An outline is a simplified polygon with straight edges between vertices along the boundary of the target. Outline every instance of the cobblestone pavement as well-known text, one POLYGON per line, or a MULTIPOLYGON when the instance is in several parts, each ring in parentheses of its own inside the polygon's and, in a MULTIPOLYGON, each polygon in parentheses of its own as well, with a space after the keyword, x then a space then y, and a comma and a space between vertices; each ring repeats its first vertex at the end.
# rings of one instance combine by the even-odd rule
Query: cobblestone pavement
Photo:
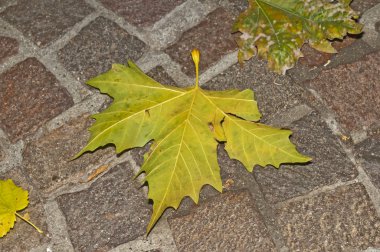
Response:
POLYGON ((237 64, 237 47, 229 30, 236 16, 248 3, 238 0, 167 0, 163 1, 135 0, 0 0, 0 179, 12 179, 30 192, 30 204, 27 210, 35 224, 46 232, 42 236, 26 223, 19 221, 7 236, 0 240, 0 251, 285 251, 380 251, 380 0, 352 1, 353 8, 362 12, 361 21, 366 24, 364 35, 333 43, 340 52, 336 55, 321 54, 305 46, 303 50, 306 56, 285 76, 275 75, 266 69, 265 62, 255 59, 248 62, 242 67, 237 64), (301 152, 312 157, 314 161, 307 165, 284 165, 278 170, 271 167, 257 168, 250 175, 239 162, 229 159, 222 145, 218 150, 224 189, 223 195, 206 186, 201 194, 201 201, 197 206, 186 198, 177 212, 168 210, 149 236, 145 238, 145 229, 151 215, 151 206, 147 200, 147 188, 140 188, 138 181, 131 179, 142 163, 142 154, 147 148, 136 149, 116 156, 112 146, 72 161, 67 161, 86 144, 89 135, 86 129, 92 122, 88 115, 103 110, 111 100, 83 82, 109 69, 112 63, 124 63, 131 58, 149 75, 162 83, 183 86, 193 83, 193 68, 190 52, 195 46, 202 51, 201 78, 202 87, 213 89, 250 88, 255 91, 265 123, 294 130, 292 140, 301 152), (94 179, 94 171, 104 171, 94 179))

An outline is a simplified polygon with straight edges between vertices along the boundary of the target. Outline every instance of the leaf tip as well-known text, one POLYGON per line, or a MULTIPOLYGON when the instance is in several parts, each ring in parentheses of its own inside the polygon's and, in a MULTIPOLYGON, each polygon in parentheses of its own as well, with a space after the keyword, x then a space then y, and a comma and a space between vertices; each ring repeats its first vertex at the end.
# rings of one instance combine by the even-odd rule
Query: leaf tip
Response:
POLYGON ((191 53, 194 64, 195 64, 196 76, 195 86, 198 87, 199 85, 199 68, 200 56, 200 52, 197 48, 193 49, 191 53))
POLYGON ((196 48, 194 49, 193 49, 191 53, 193 61, 194 61, 195 65, 198 65, 200 60, 200 51, 196 48))

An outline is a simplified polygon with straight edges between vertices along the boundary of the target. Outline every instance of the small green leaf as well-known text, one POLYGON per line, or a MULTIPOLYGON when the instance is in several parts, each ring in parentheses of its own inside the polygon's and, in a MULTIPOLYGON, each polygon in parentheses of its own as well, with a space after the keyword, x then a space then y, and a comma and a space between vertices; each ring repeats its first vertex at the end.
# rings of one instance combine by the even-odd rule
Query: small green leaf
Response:
POLYGON ((290 0, 286 1, 278 0, 249 0, 249 8, 239 16, 233 28, 234 32, 240 31, 242 34, 238 40, 239 50, 238 58, 241 63, 245 60, 248 60, 256 54, 260 57, 268 60, 268 67, 278 73, 285 74, 286 70, 293 67, 299 58, 303 56, 300 50, 303 44, 308 42, 314 48, 320 51, 331 53, 335 53, 336 51, 328 40, 339 39, 343 39, 348 33, 353 34, 359 34, 362 30, 362 26, 354 21, 359 17, 349 6, 350 0, 341 0, 336 3, 330 3, 324 0, 290 0))

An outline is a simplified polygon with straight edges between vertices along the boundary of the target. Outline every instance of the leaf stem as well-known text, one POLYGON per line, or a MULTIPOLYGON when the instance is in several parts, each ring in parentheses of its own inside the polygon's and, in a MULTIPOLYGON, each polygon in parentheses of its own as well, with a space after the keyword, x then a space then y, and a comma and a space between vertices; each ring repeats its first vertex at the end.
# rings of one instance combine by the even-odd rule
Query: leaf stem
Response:
POLYGON ((193 61, 194 61, 196 74, 195 87, 198 88, 199 86, 199 65, 200 57, 200 53, 198 49, 193 49, 191 53, 193 61))
POLYGON ((32 223, 20 215, 16 212, 15 211, 16 216, 17 216, 21 219, 28 223, 29 224, 33 227, 41 234, 44 232, 32 223))

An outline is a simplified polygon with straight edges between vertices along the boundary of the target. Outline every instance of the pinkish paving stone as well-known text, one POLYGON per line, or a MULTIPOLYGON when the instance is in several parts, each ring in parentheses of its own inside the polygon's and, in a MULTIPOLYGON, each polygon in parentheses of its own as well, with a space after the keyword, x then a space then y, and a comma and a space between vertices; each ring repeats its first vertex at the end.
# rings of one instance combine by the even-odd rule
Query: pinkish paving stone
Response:
POLYGON ((316 91, 321 97, 331 110, 335 112, 338 123, 347 131, 365 130, 378 122, 380 115, 380 78, 380 51, 366 56, 361 60, 351 64, 341 65, 335 68, 322 71, 317 77, 303 84, 304 85, 316 91))
POLYGON ((187 215, 173 217, 168 220, 178 249, 180 251, 275 251, 275 246, 268 232, 261 216, 254 206, 254 201, 247 190, 238 191, 221 194, 199 205, 192 208, 187 215))
POLYGON ((104 158, 112 155, 114 151, 113 148, 100 149, 92 153, 86 153, 74 160, 70 161, 81 148, 84 147, 89 138, 89 134, 87 130, 92 121, 87 114, 83 115, 70 121, 63 126, 46 134, 40 138, 28 144, 23 154, 24 158, 23 165, 25 170, 38 189, 41 190, 44 194, 48 194, 57 189, 69 183, 74 182, 82 181, 89 170, 89 166, 99 167, 108 164, 104 163, 104 158))
POLYGON ((9 69, 0 76, 0 126, 10 138, 11 141, 14 142, 35 131, 47 121, 58 115, 73 105, 73 101, 66 89, 60 86, 55 76, 46 69, 44 65, 35 58, 28 58, 9 69))
POLYGON ((6 59, 7 58, 17 54, 18 52, 18 47, 19 45, 17 40, 16 39, 2 36, 0 36, 0 63, 3 63, 6 59))
POLYGON ((17 212, 22 215, 28 213, 30 216, 30 221, 34 223, 39 228, 45 233, 41 234, 35 230, 32 226, 18 218, 14 226, 6 236, 0 239, 0 251, 12 252, 29 251, 49 242, 50 240, 46 221, 46 217, 44 207, 38 192, 35 187, 33 187, 24 171, 20 168, 17 168, 0 175, 0 180, 5 180, 12 179, 16 185, 21 187, 29 192, 29 204, 25 210, 17 212))
POLYGON ((281 205, 278 210, 278 222, 282 232, 290 251, 362 251, 370 247, 376 248, 380 247, 380 219, 363 185, 361 184, 354 184, 346 186, 342 186, 330 191, 321 193, 311 197, 294 201, 281 205))
POLYGON ((145 234, 147 225, 151 214, 151 209, 141 187, 139 182, 133 179, 133 174, 132 167, 127 163, 122 163, 113 168, 106 174, 96 180, 89 188, 82 191, 63 195, 58 197, 57 201, 66 219, 68 231, 73 245, 76 251, 107 251, 119 245, 133 240, 145 234))
POLYGON ((140 0, 126 0, 122 1, 118 0, 100 0, 101 3, 107 8, 113 11, 118 15, 124 18, 128 22, 132 24, 140 27, 144 27, 152 25, 156 22, 162 18, 176 7, 180 5, 186 1, 184 0, 168 0, 162 1, 140 0))
POLYGON ((231 27, 233 23, 233 19, 231 15, 222 8, 218 8, 207 16, 201 23, 184 33, 180 39, 173 45, 164 50, 175 61, 179 63, 182 67, 183 72, 190 76, 194 76, 195 72, 191 56, 191 52, 194 48, 198 48, 201 53, 200 72, 203 72, 218 61, 227 54, 237 50, 237 45, 231 32, 231 27))
POLYGON ((55 0, 18 0, 16 5, 10 6, 5 11, 0 14, 0 17, 10 23, 22 32, 27 37, 39 46, 44 46, 57 39, 69 30, 72 26, 81 21, 84 17, 93 12, 93 9, 82 0, 67 0, 63 1, 55 0))
POLYGON ((99 17, 81 30, 79 34, 69 41, 68 44, 59 51, 58 57, 62 64, 77 78, 82 82, 86 81, 90 78, 109 70, 113 63, 117 63, 126 64, 128 59, 135 61, 142 55, 146 46, 141 40, 129 34, 115 23, 103 17, 99 17))

